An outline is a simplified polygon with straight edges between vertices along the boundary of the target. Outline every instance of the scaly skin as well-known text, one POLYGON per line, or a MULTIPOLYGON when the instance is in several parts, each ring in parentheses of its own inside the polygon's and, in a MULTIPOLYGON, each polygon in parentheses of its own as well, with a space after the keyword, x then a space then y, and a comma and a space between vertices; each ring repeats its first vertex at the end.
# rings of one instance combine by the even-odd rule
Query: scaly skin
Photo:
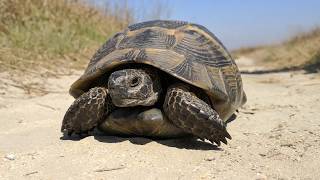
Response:
POLYGON ((87 92, 83 94, 73 102, 74 103, 70 106, 65 115, 62 124, 61 131, 70 135, 74 132, 77 134, 86 133, 95 127, 103 121, 107 114, 111 112, 113 108, 112 104, 107 102, 111 102, 107 95, 107 89, 102 87, 96 87, 91 89, 87 92))
POLYGON ((167 93, 163 107, 165 113, 172 122, 177 126, 181 128, 185 131, 194 135, 202 139, 208 139, 211 143, 215 142, 219 147, 220 141, 227 144, 227 140, 225 138, 231 139, 231 137, 227 131, 225 122, 219 117, 218 113, 205 102, 197 97, 194 93, 190 92, 188 87, 182 84, 176 84, 169 87, 167 93))

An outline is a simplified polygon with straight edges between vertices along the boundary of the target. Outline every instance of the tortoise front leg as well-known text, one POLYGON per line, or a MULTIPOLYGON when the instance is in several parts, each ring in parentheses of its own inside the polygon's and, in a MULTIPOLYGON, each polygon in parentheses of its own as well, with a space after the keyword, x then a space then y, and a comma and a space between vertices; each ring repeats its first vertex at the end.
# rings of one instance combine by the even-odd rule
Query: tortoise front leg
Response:
POLYGON ((165 113, 170 120, 177 126, 181 128, 185 131, 194 135, 202 139, 208 139, 211 143, 215 142, 219 146, 221 141, 226 144, 227 142, 225 138, 231 139, 231 137, 227 131, 225 122, 221 119, 216 111, 212 107, 202 100, 198 98, 195 94, 189 91, 189 88, 181 84, 176 84, 168 88, 168 89, 163 107, 165 113))
POLYGON ((108 96, 107 89, 102 87, 96 87, 91 89, 87 92, 78 97, 69 108, 66 113, 63 120, 62 124, 61 131, 69 135, 71 135, 73 132, 77 134, 86 133, 91 130, 104 120, 105 116, 110 113, 113 107, 111 100, 108 96))

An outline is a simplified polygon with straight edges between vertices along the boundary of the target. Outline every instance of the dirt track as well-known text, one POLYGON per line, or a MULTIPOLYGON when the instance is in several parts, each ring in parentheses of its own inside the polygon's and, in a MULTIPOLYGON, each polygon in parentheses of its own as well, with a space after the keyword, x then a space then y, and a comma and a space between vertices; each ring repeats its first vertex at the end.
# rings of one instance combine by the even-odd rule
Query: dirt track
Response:
POLYGON ((240 112, 237 119, 228 125, 229 131, 233 138, 229 143, 218 148, 207 143, 188 139, 181 139, 154 141, 143 138, 125 138, 101 136, 89 137, 79 140, 61 140, 60 126, 62 118, 66 110, 73 100, 67 93, 68 86, 78 75, 49 80, 54 92, 40 97, 26 98, 20 90, 12 87, 5 91, 0 91, 0 179, 127 179, 320 179, 320 74, 305 74, 301 72, 280 73, 259 75, 243 75, 244 85, 248 98, 248 102, 240 112))

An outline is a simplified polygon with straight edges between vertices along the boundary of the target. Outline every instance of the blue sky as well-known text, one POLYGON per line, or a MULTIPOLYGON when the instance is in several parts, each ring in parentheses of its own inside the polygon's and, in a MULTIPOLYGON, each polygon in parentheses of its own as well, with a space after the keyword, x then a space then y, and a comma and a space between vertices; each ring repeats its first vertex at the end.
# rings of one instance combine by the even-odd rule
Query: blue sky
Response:
MULTIPOLYGON (((169 19, 182 20, 200 24, 205 26, 211 31, 225 44, 228 49, 235 49, 241 47, 267 44, 280 42, 298 33, 307 31, 320 25, 320 0, 244 0, 230 0, 226 1, 220 0, 169 0, 165 1, 155 0, 128 0, 129 6, 133 8, 137 16, 139 21, 150 20, 150 16, 144 17, 143 15, 147 12, 151 13, 155 11, 154 6, 161 2, 167 6, 171 12, 169 18, 164 15, 163 19, 169 19)), ((105 0, 92 0, 102 4, 105 0)))

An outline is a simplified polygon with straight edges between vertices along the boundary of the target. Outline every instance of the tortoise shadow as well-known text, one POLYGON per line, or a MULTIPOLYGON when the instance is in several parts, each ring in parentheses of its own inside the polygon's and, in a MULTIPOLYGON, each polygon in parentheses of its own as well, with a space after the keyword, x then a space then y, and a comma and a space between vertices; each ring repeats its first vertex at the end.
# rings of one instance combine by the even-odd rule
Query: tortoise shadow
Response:
POLYGON ((119 143, 124 141, 128 141, 133 144, 138 145, 144 145, 149 143, 153 141, 166 146, 170 147, 174 147, 179 149, 200 150, 212 150, 221 151, 222 149, 217 146, 210 143, 199 140, 197 138, 193 137, 187 137, 170 139, 148 138, 150 137, 128 136, 114 136, 106 135, 101 133, 95 132, 95 133, 88 135, 82 135, 84 136, 75 135, 69 136, 65 134, 59 138, 62 140, 79 141, 89 136, 93 136, 95 140, 105 143, 119 143))
POLYGON ((159 139, 144 137, 122 137, 116 136, 98 135, 94 135, 95 140, 106 143, 117 143, 125 141, 128 141, 136 145, 144 145, 154 141, 160 144, 170 147, 174 147, 179 149, 200 150, 221 150, 221 148, 217 147, 217 146, 210 143, 205 142, 197 140, 196 138, 191 138, 189 137, 185 138, 165 139, 159 139))

